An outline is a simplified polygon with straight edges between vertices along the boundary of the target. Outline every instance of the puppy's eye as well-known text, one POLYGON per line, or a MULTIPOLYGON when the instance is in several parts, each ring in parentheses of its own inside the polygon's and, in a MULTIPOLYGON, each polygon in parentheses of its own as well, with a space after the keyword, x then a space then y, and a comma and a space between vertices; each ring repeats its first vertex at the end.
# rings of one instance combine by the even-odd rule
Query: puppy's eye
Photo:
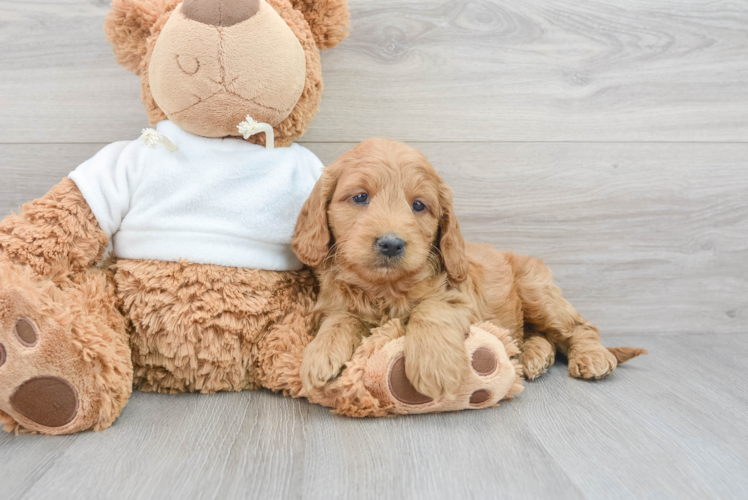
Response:
POLYGON ((366 193, 360 193, 352 197, 352 201, 356 204, 361 205, 365 205, 369 203, 369 195, 366 193))
POLYGON ((427 206, 422 202, 417 200, 413 202, 412 207, 413 211, 417 212, 421 212, 425 210, 427 206))

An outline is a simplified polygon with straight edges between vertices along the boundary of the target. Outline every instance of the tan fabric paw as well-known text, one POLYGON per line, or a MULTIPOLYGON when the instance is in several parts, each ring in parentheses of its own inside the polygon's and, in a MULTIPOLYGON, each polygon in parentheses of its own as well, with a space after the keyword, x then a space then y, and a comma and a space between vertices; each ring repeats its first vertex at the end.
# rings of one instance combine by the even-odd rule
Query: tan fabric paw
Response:
POLYGON ((462 383, 454 398, 443 398, 437 401, 417 392, 405 375, 404 336, 393 340, 373 354, 366 366, 364 378, 365 385, 371 394, 378 398, 382 406, 387 408, 390 413, 400 414, 437 412, 484 408, 496 405, 501 400, 511 398, 523 389, 520 379, 521 369, 515 358, 518 353, 515 343, 510 339, 509 332, 487 323, 471 327, 465 341, 465 347, 471 361, 462 383))
POLYGON ((108 427, 117 416, 128 399, 132 384, 130 353, 125 342, 124 326, 117 314, 103 274, 81 275, 79 282, 69 282, 64 290, 32 274, 28 267, 0 263, 0 423, 8 431, 54 434, 67 434, 92 428, 96 430, 108 427))

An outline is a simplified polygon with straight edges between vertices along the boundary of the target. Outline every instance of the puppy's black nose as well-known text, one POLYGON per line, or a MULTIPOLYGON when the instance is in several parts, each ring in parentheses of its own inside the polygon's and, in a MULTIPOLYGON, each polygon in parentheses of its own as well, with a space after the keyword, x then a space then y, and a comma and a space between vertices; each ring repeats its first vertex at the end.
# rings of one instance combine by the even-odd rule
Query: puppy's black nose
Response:
POLYGON ((386 235, 376 240, 376 246, 380 253, 381 254, 388 257, 402 257, 404 250, 406 244, 404 240, 393 235, 386 235))

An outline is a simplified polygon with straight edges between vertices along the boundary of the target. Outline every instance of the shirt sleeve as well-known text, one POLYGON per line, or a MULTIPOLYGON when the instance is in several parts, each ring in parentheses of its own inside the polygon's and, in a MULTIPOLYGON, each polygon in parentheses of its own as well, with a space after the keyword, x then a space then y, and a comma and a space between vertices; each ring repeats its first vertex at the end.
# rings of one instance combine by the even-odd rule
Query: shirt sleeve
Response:
POLYGON ((306 166, 308 172, 313 176, 314 182, 318 181, 321 176, 324 169, 324 166, 317 156, 312 152, 308 149, 302 146, 299 146, 300 156, 302 157, 303 161, 306 166))
POLYGON ((82 164, 67 176, 76 184, 95 216, 101 228, 110 239, 117 231, 124 217, 129 209, 133 182, 132 174, 125 150, 132 142, 126 141, 111 144, 105 147, 92 158, 82 164))

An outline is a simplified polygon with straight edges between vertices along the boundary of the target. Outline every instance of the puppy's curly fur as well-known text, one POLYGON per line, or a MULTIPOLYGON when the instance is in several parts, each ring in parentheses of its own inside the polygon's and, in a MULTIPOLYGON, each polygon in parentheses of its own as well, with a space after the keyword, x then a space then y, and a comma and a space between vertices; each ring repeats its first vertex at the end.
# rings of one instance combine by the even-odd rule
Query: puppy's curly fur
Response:
POLYGON ((321 288, 318 300, 319 331, 305 351, 301 372, 305 388, 320 387, 336 376, 369 331, 397 317, 407 325, 405 346, 406 374, 418 391, 435 399, 455 392, 469 363, 462 342, 471 324, 486 320, 508 329, 524 345, 521 359, 527 378, 535 378, 552 364, 557 347, 569 358, 569 374, 581 378, 601 378, 611 373, 618 364, 646 351, 628 348, 605 349, 600 342, 597 328, 584 319, 564 298, 552 280, 551 271, 538 259, 495 250, 490 245, 465 243, 452 206, 452 192, 421 153, 402 143, 384 139, 370 139, 355 147, 328 167, 301 211, 292 244, 301 261, 315 268, 321 288), (383 237, 399 241, 402 251, 389 257, 380 244, 383 237))

